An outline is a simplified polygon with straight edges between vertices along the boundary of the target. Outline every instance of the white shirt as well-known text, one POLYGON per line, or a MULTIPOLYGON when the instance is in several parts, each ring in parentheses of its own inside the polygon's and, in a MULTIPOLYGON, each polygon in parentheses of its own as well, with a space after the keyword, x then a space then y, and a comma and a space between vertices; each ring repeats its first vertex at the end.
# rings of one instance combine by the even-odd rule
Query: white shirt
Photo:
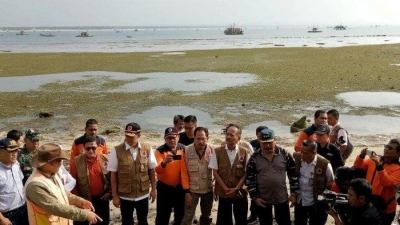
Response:
MULTIPOLYGON (((299 180, 300 190, 299 194, 297 198, 297 202, 300 203, 301 201, 302 206, 310 206, 314 204, 313 193, 313 181, 315 168, 317 161, 317 156, 315 156, 313 160, 310 164, 304 161, 301 162, 300 172, 300 176, 299 180)), ((334 179, 334 177, 332 167, 330 163, 328 163, 327 169, 326 171, 327 183, 331 183, 334 179)))
POLYGON ((64 186, 65 189, 70 192, 75 187, 76 183, 76 181, 72 176, 66 169, 62 163, 61 166, 58 172, 59 175, 62 182, 63 182, 64 186))
MULTIPOLYGON (((238 151, 238 145, 236 145, 234 150, 232 150, 232 151, 228 149, 227 145, 225 145, 225 149, 228 155, 231 166, 232 167, 236 156, 238 151)), ((218 170, 218 163, 217 159, 216 154, 213 154, 211 157, 208 167, 212 169, 218 170)), ((244 169, 246 170, 247 164, 250 157, 250 153, 248 153, 246 157, 246 165, 244 169)), ((245 157, 243 156, 238 156, 240 160, 240 157, 245 157)))
MULTIPOLYGON (((112 149, 109 156, 109 160, 107 168, 108 171, 113 172, 117 172, 118 166, 118 161, 115 148, 112 148, 112 149)), ((140 149, 141 149, 141 145, 139 141, 138 143, 138 147, 137 148, 133 148, 128 144, 125 141, 125 147, 126 151, 130 151, 134 160, 136 161, 137 155, 140 149)), ((150 148, 149 155, 148 165, 148 169, 153 169, 157 166, 157 162, 155 158, 154 152, 152 148, 150 148)), ((138 197, 139 198, 131 198, 119 197, 122 199, 132 201, 139 201, 149 196, 149 194, 146 194, 146 195, 138 197)))
MULTIPOLYGON (((340 143, 339 147, 340 146, 347 146, 347 141, 348 139, 346 131, 343 129, 339 129, 338 132, 337 136, 337 140, 336 143, 332 143, 334 144, 339 143, 339 140, 342 136, 342 140, 344 141, 344 143, 340 143)), ((333 126, 332 125, 331 134, 329 135, 334 135, 335 133, 334 128, 339 125, 340 125, 339 121, 338 123, 333 126)))

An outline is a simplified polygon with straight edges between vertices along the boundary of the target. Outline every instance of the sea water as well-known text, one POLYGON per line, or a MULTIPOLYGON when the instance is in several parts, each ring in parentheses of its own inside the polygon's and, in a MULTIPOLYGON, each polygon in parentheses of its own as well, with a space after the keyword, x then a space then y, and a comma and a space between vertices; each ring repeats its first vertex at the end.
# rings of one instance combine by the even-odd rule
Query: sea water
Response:
POLYGON ((304 27, 243 27, 244 35, 224 35, 224 27, 203 27, 199 28, 189 27, 175 27, 139 28, 136 32, 134 28, 118 29, 110 29, 88 28, 83 30, 78 28, 68 28, 24 29, 26 35, 15 35, 21 31, 16 29, 6 31, 6 28, 1 28, 0 35, 0 52, 139 52, 162 51, 174 51, 243 48, 265 48, 288 47, 332 47, 400 43, 400 27, 383 26, 379 27, 350 27, 346 30, 335 30, 331 28, 318 28, 323 32, 317 33, 307 33, 313 28, 302 26, 304 27), (87 31, 94 37, 76 37, 82 31, 87 31), (49 33, 53 33, 56 37, 42 37, 39 33, 49 33))

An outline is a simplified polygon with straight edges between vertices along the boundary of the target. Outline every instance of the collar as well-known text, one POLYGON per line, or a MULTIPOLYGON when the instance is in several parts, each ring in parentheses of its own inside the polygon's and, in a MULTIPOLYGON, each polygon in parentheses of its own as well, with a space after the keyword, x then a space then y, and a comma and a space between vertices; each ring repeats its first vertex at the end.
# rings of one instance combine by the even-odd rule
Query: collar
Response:
POLYGON ((94 160, 87 158, 85 154, 85 157, 87 162, 97 162, 99 159, 99 154, 97 154, 95 158, 94 159, 94 160))
POLYGON ((316 166, 317 162, 317 155, 315 155, 314 158, 310 164, 309 164, 305 161, 301 160, 303 162, 309 165, 313 165, 316 166))
MULTIPOLYGON (((227 144, 225 144, 225 150, 230 151, 232 150, 229 150, 227 144)), ((238 146, 236 143, 235 148, 234 150, 237 151, 238 150, 238 146)))
POLYGON ((340 125, 340 124, 339 120, 335 125, 333 125, 331 130, 333 130, 336 126, 340 125))
POLYGON ((3 162, 0 161, 0 167, 4 168, 5 169, 9 169, 10 170, 13 166, 15 163, 12 163, 10 167, 6 166, 3 162))
POLYGON ((129 150, 131 148, 135 149, 139 149, 140 151, 141 147, 140 141, 138 141, 138 147, 136 148, 134 148, 127 143, 125 141, 125 150, 129 150))

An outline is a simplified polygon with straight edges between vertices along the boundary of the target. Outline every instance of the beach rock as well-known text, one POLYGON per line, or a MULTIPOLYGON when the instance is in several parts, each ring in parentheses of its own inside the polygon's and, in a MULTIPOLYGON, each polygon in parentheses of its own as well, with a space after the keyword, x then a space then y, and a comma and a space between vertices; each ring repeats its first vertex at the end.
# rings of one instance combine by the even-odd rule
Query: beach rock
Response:
POLYGON ((55 114, 51 111, 49 111, 43 110, 39 112, 39 117, 42 118, 53 117, 54 115, 55 114))
POLYGON ((292 133, 296 133, 300 131, 308 126, 306 118, 306 116, 303 116, 302 118, 295 122, 290 126, 290 132, 292 133))

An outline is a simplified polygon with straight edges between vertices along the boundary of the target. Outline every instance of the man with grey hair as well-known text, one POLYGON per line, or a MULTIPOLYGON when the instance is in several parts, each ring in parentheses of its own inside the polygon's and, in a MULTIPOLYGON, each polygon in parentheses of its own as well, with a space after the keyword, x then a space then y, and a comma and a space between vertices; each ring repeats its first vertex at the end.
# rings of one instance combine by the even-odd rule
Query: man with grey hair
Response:
POLYGON ((236 125, 231 125, 226 131, 225 137, 226 145, 217 147, 214 154, 212 156, 209 164, 209 168, 213 169, 213 174, 216 181, 215 184, 214 192, 219 201, 216 225, 233 225, 232 216, 232 208, 234 209, 233 214, 235 218, 235 224, 247 224, 247 213, 248 209, 247 198, 247 191, 243 187, 246 177, 246 166, 250 155, 248 149, 237 145, 241 137, 241 129, 236 125))

